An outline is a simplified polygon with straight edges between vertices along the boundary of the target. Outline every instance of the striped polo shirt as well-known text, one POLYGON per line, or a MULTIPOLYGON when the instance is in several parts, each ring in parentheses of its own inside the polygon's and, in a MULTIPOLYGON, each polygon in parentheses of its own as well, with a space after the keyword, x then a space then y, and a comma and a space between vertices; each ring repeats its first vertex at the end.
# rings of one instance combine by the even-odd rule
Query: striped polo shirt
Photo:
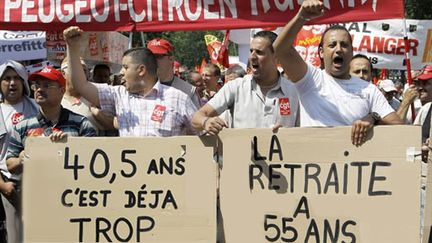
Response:
POLYGON ((45 118, 39 110, 38 116, 33 116, 18 123, 14 128, 11 135, 10 141, 6 158, 18 157, 20 153, 24 148, 25 141, 27 137, 34 137, 43 136, 47 137, 54 131, 59 130, 64 132, 69 136, 85 136, 87 137, 96 136, 96 131, 88 119, 69 110, 62 107, 58 123, 54 124, 45 118))

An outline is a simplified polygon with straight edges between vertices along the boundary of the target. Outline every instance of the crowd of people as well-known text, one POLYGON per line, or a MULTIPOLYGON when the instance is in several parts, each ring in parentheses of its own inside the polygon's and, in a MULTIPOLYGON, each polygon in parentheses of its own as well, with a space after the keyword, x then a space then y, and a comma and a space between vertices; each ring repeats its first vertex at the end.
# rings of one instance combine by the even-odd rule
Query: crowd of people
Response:
POLYGON ((94 66, 91 73, 79 53, 84 41, 83 32, 79 27, 70 27, 64 30, 64 38, 67 44, 67 55, 58 71, 50 65, 29 76, 23 64, 10 60, 0 65, 1 89, 0 118, 1 164, 0 189, 2 196, 0 208, 0 242, 17 242, 22 240, 22 228, 20 206, 20 181, 26 159, 25 146, 26 137, 45 136, 56 142, 67 136, 112 136, 131 137, 195 135, 217 135, 223 128, 268 128, 276 132, 282 127, 339 126, 352 126, 351 139, 354 146, 360 146, 369 139, 369 134, 375 125, 417 124, 423 127, 422 137, 424 144, 428 144, 432 106, 432 66, 427 66, 415 75, 415 84, 405 87, 405 92, 391 80, 381 80, 377 87, 371 82, 373 67, 368 57, 362 54, 353 55, 351 34, 343 27, 338 25, 330 26, 322 35, 318 53, 322 63, 322 68, 318 68, 303 60, 293 45, 296 35, 308 20, 322 16, 324 12, 323 3, 317 0, 306 0, 302 5, 296 16, 285 26, 279 36, 270 31, 257 32, 251 40, 247 71, 237 64, 222 72, 218 65, 208 64, 199 72, 180 67, 175 71, 175 51, 173 45, 167 40, 160 38, 149 41, 146 47, 132 48, 124 53, 119 75, 111 75, 110 67, 103 63, 94 66), (411 107, 415 105, 417 117, 413 122, 411 107), (279 72, 278 65, 282 67, 283 73, 279 72))

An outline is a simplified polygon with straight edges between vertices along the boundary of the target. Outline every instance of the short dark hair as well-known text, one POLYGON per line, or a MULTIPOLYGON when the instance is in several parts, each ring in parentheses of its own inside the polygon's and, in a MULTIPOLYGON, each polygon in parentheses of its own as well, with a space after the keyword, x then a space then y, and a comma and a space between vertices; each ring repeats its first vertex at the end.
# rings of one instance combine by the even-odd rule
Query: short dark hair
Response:
POLYGON ((267 39, 270 43, 270 49, 274 54, 274 51, 273 44, 277 37, 277 36, 278 35, 271 31, 267 31, 263 30, 265 31, 260 31, 254 34, 253 37, 254 38, 262 38, 267 39))
POLYGON ((351 61, 358 58, 362 58, 367 60, 370 65, 371 72, 373 70, 373 66, 370 60, 366 55, 360 53, 358 54, 357 54, 353 56, 351 61))
POLYGON ((319 48, 321 48, 323 47, 323 43, 324 39, 325 36, 328 31, 337 30, 339 30, 346 31, 348 34, 351 45, 352 43, 352 38, 350 33, 349 32, 344 26, 340 25, 332 25, 330 26, 325 30, 321 36, 321 39, 319 44, 319 48))
POLYGON ((192 77, 193 74, 200 75, 201 75, 198 71, 192 70, 188 71, 186 73, 186 78, 185 80, 191 84, 193 84, 192 77))
POLYGON ((93 72, 94 74, 97 70, 101 69, 105 69, 110 71, 108 72, 111 72, 111 70, 109 66, 107 64, 99 63, 100 64, 96 64, 93 68, 93 72))
POLYGON ((206 64, 204 68, 204 69, 208 69, 212 70, 215 76, 219 76, 219 77, 221 76, 221 72, 220 68, 216 65, 211 63, 207 64, 206 64))
POLYGON ((129 56, 135 64, 143 64, 145 65, 147 70, 151 75, 156 76, 157 70, 157 64, 155 56, 148 48, 144 47, 140 47, 136 48, 131 48, 124 52, 123 57, 129 56))
POLYGON ((235 65, 233 66, 228 68, 225 72, 225 76, 228 75, 232 74, 236 74, 237 77, 244 77, 246 74, 245 70, 239 65, 235 65))

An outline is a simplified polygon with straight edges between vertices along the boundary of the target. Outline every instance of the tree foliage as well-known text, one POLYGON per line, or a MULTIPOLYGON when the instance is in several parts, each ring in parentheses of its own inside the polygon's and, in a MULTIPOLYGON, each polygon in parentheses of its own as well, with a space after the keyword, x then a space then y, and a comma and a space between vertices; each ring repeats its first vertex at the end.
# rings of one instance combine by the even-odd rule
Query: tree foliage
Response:
POLYGON ((432 19, 432 0, 405 0, 405 4, 406 18, 413 19, 432 19))
MULTIPOLYGON (((180 31, 176 32, 158 32, 144 33, 146 43, 151 40, 155 38, 163 38, 169 40, 173 44, 175 51, 175 56, 176 60, 192 69, 196 65, 201 63, 201 62, 204 57, 208 63, 209 61, 209 57, 207 49, 204 38, 204 36, 208 34, 216 36, 222 42, 224 35, 221 31, 180 31)), ((135 33, 133 37, 133 46, 141 46, 141 34, 135 33)), ((230 55, 237 55, 237 51, 234 43, 230 42, 230 55)))

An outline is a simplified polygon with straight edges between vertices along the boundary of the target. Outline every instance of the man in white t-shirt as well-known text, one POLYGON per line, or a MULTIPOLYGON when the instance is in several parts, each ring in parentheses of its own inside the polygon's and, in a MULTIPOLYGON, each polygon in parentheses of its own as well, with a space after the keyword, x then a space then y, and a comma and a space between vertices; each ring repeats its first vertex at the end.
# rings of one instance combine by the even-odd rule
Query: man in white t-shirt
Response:
POLYGON ((330 26, 323 34, 319 48, 319 54, 324 63, 324 71, 304 62, 293 46, 297 34, 308 20, 322 16, 324 12, 324 4, 318 0, 304 0, 296 16, 287 24, 279 35, 274 44, 276 55, 282 66, 296 87, 299 95, 301 105, 300 126, 341 126, 352 125, 351 139, 353 144, 358 146, 365 142, 369 130, 376 124, 403 124, 403 122, 390 106, 379 90, 373 85, 349 74, 349 66, 353 55, 352 40, 350 34, 344 27, 337 25, 330 26))

